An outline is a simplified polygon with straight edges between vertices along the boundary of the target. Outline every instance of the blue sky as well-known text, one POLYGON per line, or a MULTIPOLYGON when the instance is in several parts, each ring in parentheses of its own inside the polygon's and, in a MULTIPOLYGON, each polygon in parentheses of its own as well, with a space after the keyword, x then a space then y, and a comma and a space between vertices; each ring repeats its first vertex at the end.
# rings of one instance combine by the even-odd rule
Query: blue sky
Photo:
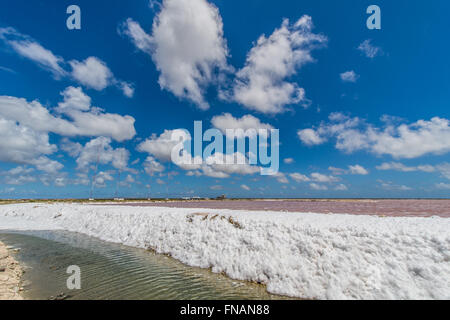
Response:
POLYGON ((116 191, 123 197, 214 196, 225 194, 231 197, 448 197, 450 190, 450 131, 449 120, 450 82, 449 43, 445 39, 450 23, 447 17, 450 7, 448 1, 322 1, 208 1, 203 0, 131 1, 19 1, 2 5, 0 17, 0 197, 88 197, 94 179, 94 197, 113 197, 116 191), (184 128, 192 132, 194 121, 201 121, 206 129, 227 124, 255 124, 280 130, 280 172, 275 176, 262 176, 247 166, 238 170, 218 168, 182 168, 168 161, 164 132, 184 128), (381 7, 382 30, 368 30, 366 9, 371 3, 381 7), (81 30, 68 30, 66 9, 71 3, 81 7, 81 30))

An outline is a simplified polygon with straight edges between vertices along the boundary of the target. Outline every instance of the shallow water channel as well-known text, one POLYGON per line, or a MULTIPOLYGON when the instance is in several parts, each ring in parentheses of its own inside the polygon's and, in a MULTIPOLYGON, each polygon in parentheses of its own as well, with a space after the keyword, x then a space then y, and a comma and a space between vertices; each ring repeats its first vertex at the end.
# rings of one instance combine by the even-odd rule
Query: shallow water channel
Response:
POLYGON ((6 232, 1 231, 0 240, 10 247, 19 249, 14 256, 25 269, 25 273, 22 279, 24 291, 23 296, 28 299, 48 299, 63 293, 70 299, 121 299, 179 300, 234 299, 284 299, 279 296, 268 294, 264 286, 247 282, 232 280, 225 276, 206 270, 187 266, 169 257, 144 250, 106 242, 80 234, 60 231, 6 232), (70 265, 80 266, 81 272, 81 290, 67 290, 66 281, 70 275, 65 272, 70 265))

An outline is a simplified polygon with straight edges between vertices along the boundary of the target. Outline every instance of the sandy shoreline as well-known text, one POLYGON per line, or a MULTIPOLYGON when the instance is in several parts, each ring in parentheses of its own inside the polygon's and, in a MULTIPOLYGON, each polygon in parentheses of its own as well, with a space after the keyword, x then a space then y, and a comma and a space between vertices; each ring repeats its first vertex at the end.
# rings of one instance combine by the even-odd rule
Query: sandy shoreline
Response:
POLYGON ((7 247, 4 243, 0 242, 0 300, 23 300, 23 298, 20 294, 20 284, 21 278, 23 271, 21 267, 15 259, 11 256, 7 247))

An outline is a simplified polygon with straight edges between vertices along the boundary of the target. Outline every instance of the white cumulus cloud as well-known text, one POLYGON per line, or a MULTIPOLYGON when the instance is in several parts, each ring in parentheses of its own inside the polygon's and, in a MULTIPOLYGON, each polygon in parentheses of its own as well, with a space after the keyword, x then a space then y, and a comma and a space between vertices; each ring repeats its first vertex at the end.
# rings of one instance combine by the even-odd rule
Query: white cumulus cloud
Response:
POLYGON ((82 148, 76 160, 78 170, 85 171, 89 170, 89 167, 91 164, 95 166, 102 164, 111 164, 115 168, 122 171, 128 170, 127 169, 130 154, 129 151, 123 148, 116 148, 116 149, 111 146, 111 139, 106 137, 98 137, 86 143, 82 148))
POLYGON ((2 137, 0 140, 0 161, 10 163, 35 165, 39 170, 46 171, 56 171, 62 168, 61 164, 48 158, 47 156, 53 154, 57 149, 57 147, 49 142, 49 135, 45 132, 40 132, 19 124, 15 121, 5 119, 0 116, 0 136, 2 137))
POLYGON ((340 77, 342 81, 346 82, 350 82, 354 83, 358 80, 360 76, 359 75, 355 73, 356 72, 352 70, 350 71, 344 72, 340 74, 340 77))
POLYGON ((419 120, 410 124, 405 123, 401 124, 385 123, 383 128, 377 127, 358 118, 352 118, 339 114, 332 114, 330 117, 330 122, 322 122, 319 127, 300 130, 298 134, 302 142, 307 145, 318 145, 326 142, 331 138, 336 138, 336 148, 349 153, 360 150, 366 150, 379 155, 389 155, 398 159, 403 158, 410 159, 419 157, 428 154, 435 154, 439 155, 448 153, 450 150, 450 129, 449 120, 444 118, 435 117, 430 120, 419 120))
POLYGON ((148 156, 144 162, 144 170, 148 175, 152 176, 157 173, 162 173, 165 169, 166 168, 153 157, 152 156, 148 156))
POLYGON ((172 140, 172 135, 179 133, 184 133, 184 131, 177 129, 173 130, 165 130, 159 137, 155 134, 141 143, 139 145, 137 149, 141 152, 145 152, 153 156, 158 160, 167 162, 171 160, 171 156, 173 148, 179 143, 176 141, 172 140))
POLYGON ((321 137, 319 133, 312 129, 304 129, 297 132, 298 136, 303 143, 309 146, 319 145, 325 142, 327 140, 322 137, 321 137))
POLYGON ((59 113, 54 115, 37 101, 29 102, 22 98, 6 96, 0 96, 0 116, 6 120, 15 121, 21 125, 37 132, 47 133, 51 132, 64 136, 106 136, 111 137, 118 141, 128 140, 134 137, 136 133, 134 126, 135 119, 130 116, 123 116, 116 114, 105 113, 102 109, 91 106, 91 100, 80 88, 68 87, 62 92, 63 100, 55 110, 59 113), (64 115, 72 120, 70 121, 60 115, 64 115))
POLYGON ((349 168, 349 172, 354 175, 368 175, 369 173, 369 171, 360 165, 350 165, 349 168))
POLYGON ((311 183, 310 186, 311 189, 318 191, 324 191, 328 190, 328 187, 327 186, 314 183, 311 183))
POLYGON ((123 33, 130 37, 137 48, 151 55, 160 74, 159 81, 161 88, 169 91, 177 97, 190 100, 201 109, 208 109, 209 105, 204 98, 205 90, 215 79, 215 70, 228 70, 227 60, 228 52, 226 42, 223 36, 223 23, 217 7, 205 0, 163 0, 161 9, 153 21, 152 34, 147 34, 138 23, 128 18, 123 27, 123 33))
POLYGON ((326 37, 311 32, 313 26, 311 17, 304 16, 292 24, 286 18, 282 23, 281 27, 277 29, 268 37, 262 35, 248 54, 245 66, 237 72, 237 76, 232 90, 231 99, 250 109, 263 113, 274 114, 284 112, 286 105, 301 103, 305 98, 305 90, 287 79, 292 76, 304 65, 314 61, 310 51, 326 42, 326 37))
POLYGON ((42 68, 51 72, 55 79, 70 78, 87 87, 97 90, 102 90, 109 86, 114 85, 118 87, 127 97, 132 97, 134 93, 132 85, 120 80, 116 79, 111 71, 103 61, 96 57, 89 57, 81 62, 74 60, 67 63, 62 57, 56 55, 49 50, 45 48, 37 41, 26 35, 22 34, 12 27, 0 28, 0 38, 6 45, 10 47, 19 55, 34 62, 42 68), (68 72, 65 68, 68 63, 73 70, 68 72))
POLYGON ((308 177, 302 174, 298 173, 292 173, 288 175, 296 182, 309 182, 311 179, 308 177))
POLYGON ((225 113, 221 115, 213 117, 211 121, 212 125, 216 128, 220 130, 225 134, 227 129, 233 129, 231 130, 241 129, 245 132, 246 130, 253 129, 257 131, 260 130, 270 130, 275 128, 269 124, 262 123, 258 118, 251 115, 245 115, 241 118, 237 118, 233 117, 230 113, 225 113))
POLYGON ((433 172, 437 170, 432 166, 430 165, 408 166, 404 165, 403 163, 397 162, 386 162, 376 167, 379 170, 389 170, 405 172, 423 171, 424 172, 433 172))
POLYGON ((90 57, 85 60, 81 62, 74 60, 69 62, 72 68, 72 75, 78 82, 87 87, 100 91, 104 89, 110 85, 113 79, 113 74, 104 62, 95 57, 90 57))
POLYGON ((382 49, 372 44, 372 40, 370 39, 368 39, 364 41, 358 46, 358 50, 362 52, 365 56, 371 59, 376 58, 374 57, 382 55, 384 54, 382 49))

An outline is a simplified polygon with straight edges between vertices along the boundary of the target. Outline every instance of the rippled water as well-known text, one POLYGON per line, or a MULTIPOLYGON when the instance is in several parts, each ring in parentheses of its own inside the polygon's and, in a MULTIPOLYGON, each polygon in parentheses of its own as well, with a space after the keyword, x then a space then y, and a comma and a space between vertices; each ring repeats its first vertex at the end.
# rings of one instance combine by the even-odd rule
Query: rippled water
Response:
POLYGON ((105 242, 83 235, 66 232, 21 232, 0 234, 0 240, 10 246, 21 249, 14 257, 22 264, 26 266, 23 279, 25 291, 24 296, 30 299, 46 299, 64 292, 69 295, 69 299, 157 299, 165 300, 178 299, 182 300, 211 299, 282 299, 282 297, 268 294, 263 286, 246 282, 232 280, 222 275, 214 274, 207 270, 185 266, 171 258, 143 250, 105 242), (66 281, 69 276, 65 271, 69 265, 76 265, 81 268, 82 290, 69 291, 66 286, 66 281))

